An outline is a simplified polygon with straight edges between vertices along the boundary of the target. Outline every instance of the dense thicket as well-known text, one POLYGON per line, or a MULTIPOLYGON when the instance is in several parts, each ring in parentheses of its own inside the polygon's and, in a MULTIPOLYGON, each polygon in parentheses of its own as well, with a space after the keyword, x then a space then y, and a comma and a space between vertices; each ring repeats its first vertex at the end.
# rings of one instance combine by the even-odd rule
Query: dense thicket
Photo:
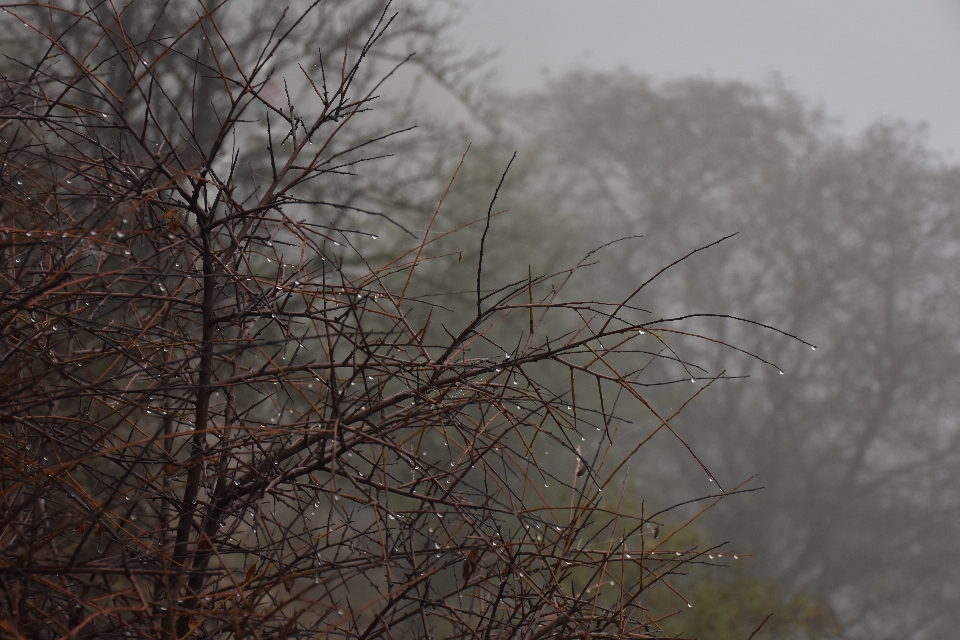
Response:
MULTIPOLYGON (((431 45, 439 27, 430 5, 409 7, 397 18, 381 3, 246 4, 68 2, 6 7, 0 29, 10 33, 0 85, 0 634, 16 638, 436 638, 662 638, 661 620, 643 602, 649 594, 671 590, 674 575, 733 554, 697 545, 669 515, 665 491, 650 489, 660 510, 649 509, 626 485, 630 459, 658 434, 682 445, 701 484, 697 509, 714 506, 739 486, 714 474, 673 427, 680 404, 706 385, 689 386, 705 370, 682 355, 677 323, 638 307, 655 277, 610 297, 569 297, 564 290, 600 253, 546 272, 540 260, 504 260, 504 237, 492 228, 496 184, 471 206, 480 237, 456 250, 442 204, 456 167, 438 177, 425 150, 394 143, 411 103, 384 100, 384 82, 400 77, 408 48, 426 44, 425 70, 445 82, 451 69, 431 45), (648 392, 660 384, 677 390, 662 405, 648 392), (471 278, 442 286, 466 261, 471 278)), ((684 264, 681 252, 658 266, 665 273, 684 264)))

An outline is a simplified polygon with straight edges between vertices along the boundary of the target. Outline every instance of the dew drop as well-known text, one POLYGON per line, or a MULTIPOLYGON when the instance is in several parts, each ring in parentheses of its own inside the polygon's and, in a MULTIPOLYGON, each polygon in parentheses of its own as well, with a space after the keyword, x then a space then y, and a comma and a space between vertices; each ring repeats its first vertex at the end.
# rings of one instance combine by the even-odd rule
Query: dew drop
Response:
POLYGON ((815 346, 811 346, 811 350, 816 351, 817 349, 817 347, 815 346))
POLYGON ((688 608, 692 608, 693 606, 693 605, 689 603, 687 604, 688 608))
POLYGON ((780 375, 784 375, 784 373, 781 369, 779 372, 780 375))

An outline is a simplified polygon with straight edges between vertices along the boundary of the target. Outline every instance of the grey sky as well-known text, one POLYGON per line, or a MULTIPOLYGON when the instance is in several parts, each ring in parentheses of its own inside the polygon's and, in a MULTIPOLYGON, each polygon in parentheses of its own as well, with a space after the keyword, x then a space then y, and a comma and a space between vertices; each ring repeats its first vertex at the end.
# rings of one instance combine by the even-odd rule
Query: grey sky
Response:
POLYGON ((502 51, 495 64, 504 88, 519 90, 542 81, 544 69, 555 74, 577 65, 612 71, 622 64, 637 72, 659 78, 700 75, 760 82, 772 72, 780 72, 790 87, 844 121, 847 130, 855 131, 883 116, 929 123, 929 145, 940 151, 952 150, 951 159, 960 159, 960 0, 502 0, 473 0, 465 3, 469 12, 455 34, 468 48, 502 51))

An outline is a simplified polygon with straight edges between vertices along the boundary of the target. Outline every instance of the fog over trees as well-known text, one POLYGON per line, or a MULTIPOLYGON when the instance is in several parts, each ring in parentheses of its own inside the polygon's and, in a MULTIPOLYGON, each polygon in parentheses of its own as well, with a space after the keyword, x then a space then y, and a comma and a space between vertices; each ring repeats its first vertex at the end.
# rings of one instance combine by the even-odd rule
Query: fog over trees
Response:
MULTIPOLYGON (((677 418, 683 434, 699 444, 721 483, 756 473, 765 490, 724 502, 718 514, 704 521, 712 539, 730 541, 756 555, 749 570, 790 590, 823 599, 851 633, 897 637, 937 637, 960 625, 953 602, 960 582, 958 407, 960 280, 960 171, 925 149, 919 130, 901 122, 880 122, 852 140, 841 136, 822 113, 776 82, 761 87, 700 78, 659 84, 632 75, 577 72, 555 80, 542 91, 505 100, 499 108, 505 138, 522 148, 519 161, 526 172, 509 190, 507 204, 518 216, 498 233, 502 260, 527 260, 523 247, 535 242, 542 265, 609 237, 643 234, 643 239, 614 246, 573 296, 605 291, 644 279, 657 264, 733 233, 738 235, 698 255, 661 279, 652 299, 679 314, 701 312, 735 315, 771 325, 816 344, 817 349, 720 318, 699 320, 717 336, 776 365, 769 366, 712 343, 692 340, 684 348, 698 350, 699 376, 750 377, 718 382, 677 418)), ((692 491, 689 460, 675 447, 675 456, 633 469, 637 490, 653 487, 675 499, 692 491)))
POLYGON ((774 79, 762 86, 699 78, 660 83, 625 72, 573 71, 525 93, 505 95, 481 75, 485 65, 446 37, 456 2, 153 3, 89 4, 65 1, 46 6, 3 6, 0 70, 0 633, 16 637, 239 637, 716 638, 776 638, 940 638, 960 627, 960 327, 960 169, 925 148, 921 130, 907 122, 881 121, 851 139, 840 134, 828 114, 774 79), (450 103, 466 115, 454 124, 440 116, 450 103))

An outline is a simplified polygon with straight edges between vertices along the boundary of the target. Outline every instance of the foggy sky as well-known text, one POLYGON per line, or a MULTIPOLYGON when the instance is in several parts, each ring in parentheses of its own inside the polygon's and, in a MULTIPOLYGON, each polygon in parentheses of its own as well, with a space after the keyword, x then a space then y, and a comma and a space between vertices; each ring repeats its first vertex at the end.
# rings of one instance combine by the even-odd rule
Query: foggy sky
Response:
POLYGON ((466 48, 502 52, 494 64, 502 86, 515 91, 541 83, 545 73, 558 74, 577 65, 610 71, 624 65, 635 72, 662 79, 698 75, 758 82, 778 71, 789 87, 843 120, 844 130, 854 132, 882 117, 929 123, 929 147, 949 153, 952 160, 960 159, 960 0, 610 0, 589 2, 573 0, 475 0, 466 3, 468 15, 453 33, 466 48))

